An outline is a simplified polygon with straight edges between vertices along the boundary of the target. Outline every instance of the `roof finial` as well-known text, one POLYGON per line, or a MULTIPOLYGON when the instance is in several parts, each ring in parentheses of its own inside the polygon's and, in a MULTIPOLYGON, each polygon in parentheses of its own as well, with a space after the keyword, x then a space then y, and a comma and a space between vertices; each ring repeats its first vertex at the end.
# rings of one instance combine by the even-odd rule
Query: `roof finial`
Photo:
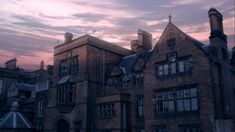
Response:
POLYGON ((169 23, 171 23, 171 18, 172 18, 171 14, 169 14, 169 23))

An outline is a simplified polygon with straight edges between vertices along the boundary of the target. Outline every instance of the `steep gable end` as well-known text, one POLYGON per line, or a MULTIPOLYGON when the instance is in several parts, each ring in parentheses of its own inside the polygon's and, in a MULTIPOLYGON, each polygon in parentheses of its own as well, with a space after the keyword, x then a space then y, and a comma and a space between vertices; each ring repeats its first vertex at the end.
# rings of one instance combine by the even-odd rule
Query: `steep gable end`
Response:
POLYGON ((168 23, 164 31, 158 41, 157 44, 164 43, 168 40, 172 38, 172 39, 175 38, 182 40, 186 38, 188 36, 173 24, 172 23, 168 23))
POLYGON ((170 46, 171 46, 171 41, 178 41, 187 40, 189 41, 196 46, 206 54, 209 56, 210 56, 210 50, 209 46, 206 45, 197 40, 190 36, 185 33, 176 26, 173 23, 169 22, 166 27, 164 31, 158 41, 153 50, 153 52, 157 52, 157 47, 162 44, 166 44, 170 46))

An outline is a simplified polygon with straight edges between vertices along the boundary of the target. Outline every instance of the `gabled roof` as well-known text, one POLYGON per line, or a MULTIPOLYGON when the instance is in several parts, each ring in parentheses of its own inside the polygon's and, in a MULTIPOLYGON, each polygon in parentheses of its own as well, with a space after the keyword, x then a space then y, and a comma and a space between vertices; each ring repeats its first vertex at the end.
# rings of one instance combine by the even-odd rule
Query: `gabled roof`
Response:
POLYGON ((11 109, 11 111, 6 114, 1 118, 0 123, 0 128, 17 129, 21 128, 26 129, 32 129, 33 127, 32 125, 24 115, 19 112, 19 107, 18 102, 13 102, 11 109))
POLYGON ((156 45, 158 44, 158 43, 164 35, 168 28, 172 28, 178 31, 182 34, 196 46, 200 49, 206 54, 210 57, 210 51, 209 46, 206 45, 192 37, 187 34, 181 30, 171 22, 169 22, 166 27, 164 31, 158 41, 156 45))

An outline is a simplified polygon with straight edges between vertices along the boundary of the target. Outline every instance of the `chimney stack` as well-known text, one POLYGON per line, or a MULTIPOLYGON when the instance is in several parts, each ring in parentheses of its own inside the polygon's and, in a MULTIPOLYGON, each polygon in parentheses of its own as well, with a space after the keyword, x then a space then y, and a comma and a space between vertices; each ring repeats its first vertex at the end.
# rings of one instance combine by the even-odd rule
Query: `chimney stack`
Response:
POLYGON ((139 52, 139 50, 143 50, 148 51, 152 49, 152 35, 149 33, 143 30, 140 29, 137 31, 138 35, 138 40, 132 40, 131 43, 131 50, 135 52, 139 52))
POLYGON ((44 68, 44 61, 43 59, 40 63, 40 70, 43 70, 44 68))
POLYGON ((138 32, 138 45, 140 45, 141 46, 147 50, 151 50, 152 48, 152 35, 149 33, 143 30, 139 29, 138 32))
POLYGON ((223 26, 223 15, 218 11, 214 8, 211 8, 208 12, 209 19, 210 23, 210 27, 211 31, 210 35, 210 39, 212 39, 216 37, 218 37, 222 39, 222 40, 226 42, 227 40, 227 38, 225 34, 224 35, 223 26))
POLYGON ((69 32, 66 32, 64 35, 64 43, 68 43, 72 41, 73 37, 73 34, 69 32))
POLYGON ((138 40, 132 40, 131 43, 131 51, 132 51, 136 52, 138 47, 138 40))

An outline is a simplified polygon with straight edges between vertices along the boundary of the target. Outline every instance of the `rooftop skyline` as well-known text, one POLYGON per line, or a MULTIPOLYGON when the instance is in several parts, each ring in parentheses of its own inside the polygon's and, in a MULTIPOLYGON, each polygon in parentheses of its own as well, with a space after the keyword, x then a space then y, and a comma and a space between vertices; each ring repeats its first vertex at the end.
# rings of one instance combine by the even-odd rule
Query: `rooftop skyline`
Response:
POLYGON ((6 60, 17 57, 18 65, 22 68, 31 69, 35 69, 39 68, 40 61, 44 60, 46 65, 53 63, 53 48, 63 42, 65 32, 72 32, 75 38, 85 34, 89 34, 124 47, 129 49, 130 45, 130 41, 137 38, 136 30, 141 29, 150 32, 153 36, 153 45, 155 45, 163 31, 169 20, 168 19, 169 13, 172 16, 171 21, 183 31, 194 38, 206 44, 210 44, 208 39, 210 32, 209 22, 207 12, 212 7, 214 7, 224 15, 224 31, 228 38, 228 45, 231 50, 235 43, 235 33, 234 29, 235 17, 234 1, 232 0, 223 1, 219 0, 166 0, 162 1, 158 0, 148 0, 144 1, 138 0, 99 0, 95 1, 79 0, 43 0, 39 1, 35 0, 2 0, 0 7, 1 16, 0 17, 0 66, 3 66, 6 60))

